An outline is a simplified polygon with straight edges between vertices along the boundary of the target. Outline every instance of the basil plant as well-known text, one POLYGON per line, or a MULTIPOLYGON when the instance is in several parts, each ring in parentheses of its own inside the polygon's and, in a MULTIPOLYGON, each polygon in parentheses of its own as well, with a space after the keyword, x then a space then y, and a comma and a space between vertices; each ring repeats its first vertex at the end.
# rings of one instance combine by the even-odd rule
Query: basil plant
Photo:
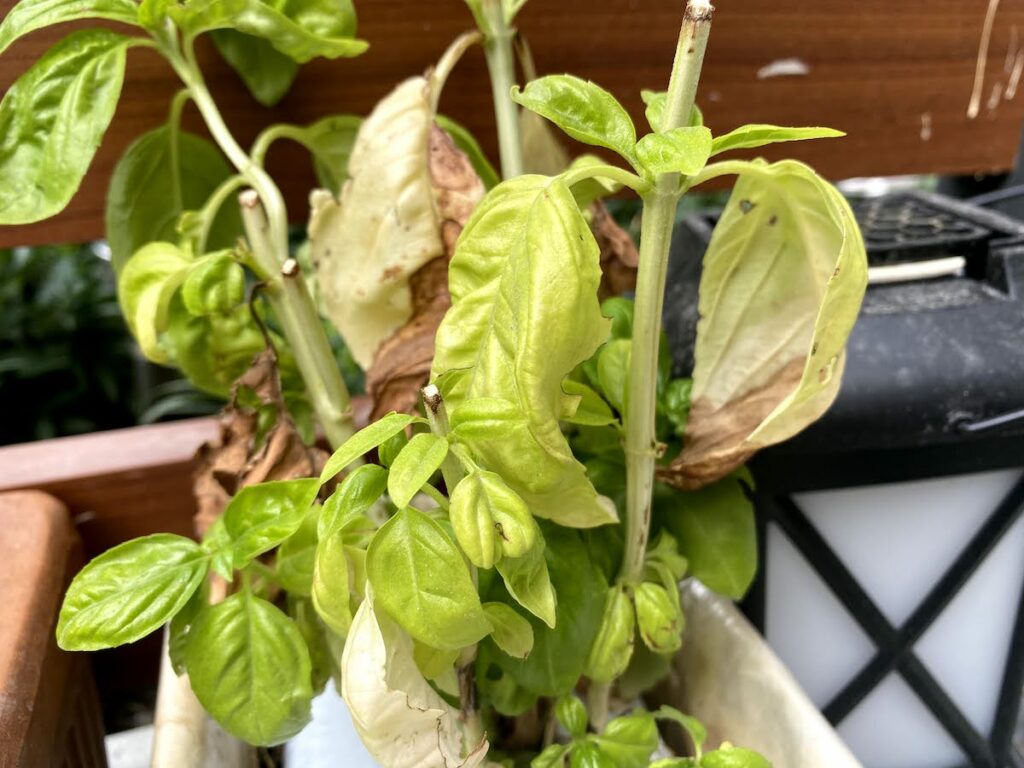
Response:
POLYGON ((866 287, 866 253, 850 208, 836 189, 801 162, 733 159, 729 153, 773 143, 841 136, 836 130, 751 124, 713 136, 694 101, 713 12, 706 0, 688 0, 667 91, 644 91, 647 126, 638 126, 612 94, 572 75, 539 76, 513 25, 526 0, 466 0, 478 28, 458 38, 431 69, 400 84, 365 118, 335 114, 308 126, 273 125, 246 151, 233 138, 205 85, 193 46, 208 31, 258 99, 279 99, 300 63, 362 53, 349 0, 270 4, 261 0, 21 1, 0 26, 0 50, 34 29, 68 20, 102 19, 127 25, 132 35, 103 29, 75 31, 29 68, 0 102, 0 222, 18 225, 59 213, 75 192, 114 112, 129 48, 150 47, 161 53, 184 83, 165 125, 137 139, 117 165, 108 197, 107 228, 125 317, 149 360, 178 367, 201 388, 229 397, 220 446, 204 448, 196 484, 201 541, 163 533, 127 542, 94 559, 71 583, 56 633, 65 650, 94 650, 129 643, 167 626, 170 662, 225 731, 256 745, 279 745, 309 722, 312 698, 328 684, 338 686, 367 749, 385 766, 485 765, 763 768, 764 757, 728 743, 709 745, 701 722, 670 707, 646 710, 640 697, 666 676, 687 628, 677 583, 690 576, 733 600, 742 597, 755 575, 757 545, 745 461, 757 451, 797 433, 824 413, 839 391, 846 342, 866 287), (693 376, 675 379, 661 328, 668 250, 678 202, 690 189, 722 176, 737 178, 703 261, 693 376), (439 111, 445 82, 467 48, 484 48, 494 91, 500 174, 467 132, 439 111), (272 143, 283 137, 309 149, 323 189, 312 193, 308 246, 291 253, 283 197, 262 165, 272 143), (373 406, 369 423, 359 430, 324 325, 332 324, 365 374, 373 406), (632 192, 643 204, 639 251, 606 212, 602 198, 632 192), (214 142, 181 130, 181 114, 190 102, 198 109, 214 142), (660 737, 665 728, 686 734, 690 755, 673 757, 660 737), (600 152, 571 158, 552 128, 600 152), (529 82, 515 83, 516 49, 529 82), (335 452, 319 451, 317 428, 335 452))

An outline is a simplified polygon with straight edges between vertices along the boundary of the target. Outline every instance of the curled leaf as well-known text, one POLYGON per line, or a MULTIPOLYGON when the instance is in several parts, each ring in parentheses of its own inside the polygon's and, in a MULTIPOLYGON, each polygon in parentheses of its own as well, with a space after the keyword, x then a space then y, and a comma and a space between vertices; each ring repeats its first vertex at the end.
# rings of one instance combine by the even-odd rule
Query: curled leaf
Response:
POLYGON ((596 682, 611 682, 626 670, 633 652, 635 628, 635 617, 633 607, 624 587, 620 583, 608 588, 600 627, 589 653, 584 670, 586 675, 596 682))
POLYGON ((366 598, 355 615, 342 657, 342 694, 349 708, 353 723, 364 744, 377 761, 391 768, 434 768, 442 765, 454 768, 473 768, 481 764, 488 750, 488 742, 469 743, 458 711, 449 705, 430 687, 415 664, 413 641, 388 617, 375 611, 372 590, 368 588, 366 598))
POLYGON ((791 437, 819 418, 835 399, 840 385, 846 341, 856 319, 867 283, 867 264, 864 245, 851 209, 838 191, 808 167, 794 160, 774 164, 734 162, 710 166, 700 180, 727 173, 741 174, 703 260, 691 405, 682 454, 658 474, 665 481, 682 488, 700 487, 729 473, 760 449, 791 437))

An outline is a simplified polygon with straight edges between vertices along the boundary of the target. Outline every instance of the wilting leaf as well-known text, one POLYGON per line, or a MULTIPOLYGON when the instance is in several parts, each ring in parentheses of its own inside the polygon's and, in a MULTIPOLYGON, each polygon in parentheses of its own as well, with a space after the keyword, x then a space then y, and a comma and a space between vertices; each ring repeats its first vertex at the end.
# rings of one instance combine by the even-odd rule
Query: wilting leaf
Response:
POLYGON ((375 611, 373 590, 369 590, 356 614, 342 655, 342 693, 362 742, 379 763, 394 768, 421 768, 445 765, 473 768, 482 762, 488 750, 488 742, 468 743, 459 711, 446 703, 425 680, 415 664, 413 642, 390 618, 375 611))
POLYGON ((747 460, 757 450, 793 436, 825 413, 838 392, 844 361, 844 346, 858 313, 868 279, 865 248, 852 212, 838 191, 805 165, 792 160, 774 164, 734 162, 710 166, 699 180, 731 172, 741 175, 712 237, 705 259, 701 284, 691 408, 681 455, 658 474, 667 482, 685 488, 697 487, 724 476, 747 460))

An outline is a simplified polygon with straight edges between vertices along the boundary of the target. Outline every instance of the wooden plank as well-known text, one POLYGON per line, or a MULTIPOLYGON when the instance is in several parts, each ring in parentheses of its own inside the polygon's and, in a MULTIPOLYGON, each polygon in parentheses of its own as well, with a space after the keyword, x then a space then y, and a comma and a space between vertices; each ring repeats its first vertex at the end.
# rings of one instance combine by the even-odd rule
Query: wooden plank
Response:
MULTIPOLYGON (((1003 0, 998 6, 985 65, 979 117, 967 117, 987 4, 982 0, 730 0, 719 5, 699 97, 711 126, 721 132, 745 122, 829 125, 848 131, 847 140, 786 146, 784 153, 810 162, 832 178, 929 172, 962 173, 1003 171, 1014 165, 1024 108, 1018 89, 1008 89, 1024 32, 1024 0, 1003 0), (763 78, 765 67, 784 59, 801 62, 807 74, 763 78)), ((256 106, 203 40, 200 45, 209 80, 230 124, 245 143, 263 126, 274 121, 308 122, 323 115, 340 112, 364 113, 399 80, 428 67, 453 37, 469 25, 462 0, 362 0, 360 35, 371 41, 371 51, 357 60, 316 61, 306 66, 291 94, 273 111, 256 106)), ((683 3, 648 0, 530 0, 519 26, 530 38, 541 73, 569 71, 599 82, 620 97, 642 125, 640 89, 665 87, 683 3)), ((164 119, 168 99, 177 86, 167 66, 151 50, 131 51, 124 96, 89 177, 68 209, 54 220, 24 227, 0 229, 0 246, 87 240, 103 236, 102 210, 108 176, 118 156, 132 139, 164 119)), ((470 127, 495 157, 492 111, 483 58, 479 51, 469 54, 448 87, 441 108, 470 127)), ((294 147, 273 151, 270 167, 287 193, 292 220, 303 221, 312 178, 308 163, 294 147)), ((0 88, 4 88, 70 26, 33 33, 0 57, 0 88)), ((15 0, 0 0, 0 10, 6 12, 15 0)))

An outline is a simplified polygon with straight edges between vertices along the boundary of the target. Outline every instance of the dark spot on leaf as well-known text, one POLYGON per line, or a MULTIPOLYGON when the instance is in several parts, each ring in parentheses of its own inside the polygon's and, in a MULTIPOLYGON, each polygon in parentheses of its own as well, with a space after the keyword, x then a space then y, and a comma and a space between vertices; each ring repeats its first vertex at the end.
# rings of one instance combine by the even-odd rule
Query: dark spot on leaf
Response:
POLYGON ((756 205, 749 200, 745 199, 740 201, 739 206, 743 214, 749 213, 756 205))
POLYGON ((816 340, 812 345, 811 353, 812 355, 816 354, 818 349, 818 344, 816 340))
POLYGON ((769 226, 773 226, 777 224, 778 219, 777 215, 773 214, 770 218, 768 222, 769 226))
POLYGON ((508 537, 504 533, 502 524, 499 522, 495 522, 494 525, 495 530, 497 533, 503 540, 508 541, 508 537))

